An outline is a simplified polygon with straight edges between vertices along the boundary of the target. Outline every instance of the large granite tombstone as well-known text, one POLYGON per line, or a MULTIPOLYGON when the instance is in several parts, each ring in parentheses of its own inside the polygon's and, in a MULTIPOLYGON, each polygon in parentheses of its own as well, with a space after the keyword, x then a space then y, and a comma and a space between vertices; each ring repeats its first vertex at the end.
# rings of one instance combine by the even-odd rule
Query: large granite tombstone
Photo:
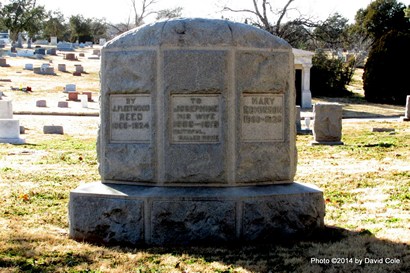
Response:
POLYGON ((286 42, 264 31, 247 25, 221 20, 195 19, 174 19, 134 29, 105 44, 102 50, 101 79, 101 121, 98 140, 99 169, 103 183, 86 184, 72 191, 69 205, 70 235, 73 239, 111 243, 181 244, 265 240, 305 235, 323 226, 324 206, 322 191, 313 186, 293 182, 297 161, 296 149, 294 72, 292 49, 286 42))

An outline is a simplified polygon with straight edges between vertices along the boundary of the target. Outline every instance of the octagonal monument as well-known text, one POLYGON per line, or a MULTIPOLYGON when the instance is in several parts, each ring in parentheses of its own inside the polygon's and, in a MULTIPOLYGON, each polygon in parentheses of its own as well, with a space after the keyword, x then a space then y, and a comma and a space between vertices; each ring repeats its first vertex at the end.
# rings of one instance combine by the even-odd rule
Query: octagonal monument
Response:
POLYGON ((69 208, 70 236, 75 239, 107 243, 148 244, 178 244, 270 240, 307 234, 323 226, 324 205, 322 192, 314 186, 293 182, 297 161, 296 147, 294 71, 292 49, 285 41, 264 31, 248 25, 221 20, 197 19, 175 19, 144 26, 127 32, 107 43, 102 50, 101 79, 101 119, 97 149, 102 183, 92 183, 81 186, 71 192, 69 208))

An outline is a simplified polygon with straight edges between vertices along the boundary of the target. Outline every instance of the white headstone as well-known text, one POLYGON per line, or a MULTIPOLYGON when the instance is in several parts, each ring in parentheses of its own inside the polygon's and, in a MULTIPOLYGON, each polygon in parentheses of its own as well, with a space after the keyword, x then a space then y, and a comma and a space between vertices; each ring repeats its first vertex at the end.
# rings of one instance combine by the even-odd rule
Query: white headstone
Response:
POLYGON ((12 119, 13 117, 13 113, 12 102, 11 100, 7 100, 1 99, 0 102, 0 119, 12 119))
POLYGON ((88 108, 88 96, 86 95, 78 95, 78 97, 81 102, 82 108, 88 108))
POLYGON ((57 37, 50 37, 50 44, 53 45, 57 45, 58 41, 57 43, 57 37))
POLYGON ((0 119, 0 143, 21 144, 25 142, 25 140, 21 138, 20 137, 20 129, 19 120, 9 119, 0 119))

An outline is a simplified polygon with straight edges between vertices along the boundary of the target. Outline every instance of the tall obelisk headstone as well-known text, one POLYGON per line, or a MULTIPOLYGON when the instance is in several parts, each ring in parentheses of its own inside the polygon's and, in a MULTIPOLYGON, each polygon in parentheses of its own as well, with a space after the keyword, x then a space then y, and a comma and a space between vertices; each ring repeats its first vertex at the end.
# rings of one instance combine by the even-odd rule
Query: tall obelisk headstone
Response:
POLYGON ((70 193, 70 237, 77 239, 109 243, 114 242, 158 244, 176 244, 265 240, 273 240, 280 236, 295 236, 306 234, 323 225, 324 207, 322 192, 315 187, 293 182, 296 169, 296 149, 294 73, 292 49, 286 42, 262 30, 247 25, 221 20, 195 19, 174 19, 134 29, 105 44, 102 50, 101 83, 101 122, 98 140, 99 167, 102 183, 85 184, 70 193))

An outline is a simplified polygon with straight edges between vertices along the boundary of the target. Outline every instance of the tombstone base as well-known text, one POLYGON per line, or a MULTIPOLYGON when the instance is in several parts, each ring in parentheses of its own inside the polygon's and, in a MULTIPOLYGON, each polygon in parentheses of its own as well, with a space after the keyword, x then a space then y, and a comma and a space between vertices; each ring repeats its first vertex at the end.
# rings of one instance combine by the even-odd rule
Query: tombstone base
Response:
POLYGON ((210 187, 156 187, 110 184, 105 184, 96 182, 82 185, 70 193, 69 212, 70 238, 77 240, 107 244, 187 245, 244 242, 272 242, 289 238, 299 238, 307 236, 324 225, 325 206, 322 191, 314 186, 306 184, 295 183, 280 185, 241 187, 214 188, 210 187))
POLYGON ((25 139, 19 138, 0 138, 0 143, 17 144, 25 144, 25 139))
POLYGON ((339 145, 343 145, 345 144, 341 141, 313 141, 310 143, 312 146, 317 145, 325 145, 334 146, 339 145))
POLYGON ((313 131, 309 129, 299 129, 301 130, 297 130, 297 134, 300 135, 312 135, 313 133, 313 131))

